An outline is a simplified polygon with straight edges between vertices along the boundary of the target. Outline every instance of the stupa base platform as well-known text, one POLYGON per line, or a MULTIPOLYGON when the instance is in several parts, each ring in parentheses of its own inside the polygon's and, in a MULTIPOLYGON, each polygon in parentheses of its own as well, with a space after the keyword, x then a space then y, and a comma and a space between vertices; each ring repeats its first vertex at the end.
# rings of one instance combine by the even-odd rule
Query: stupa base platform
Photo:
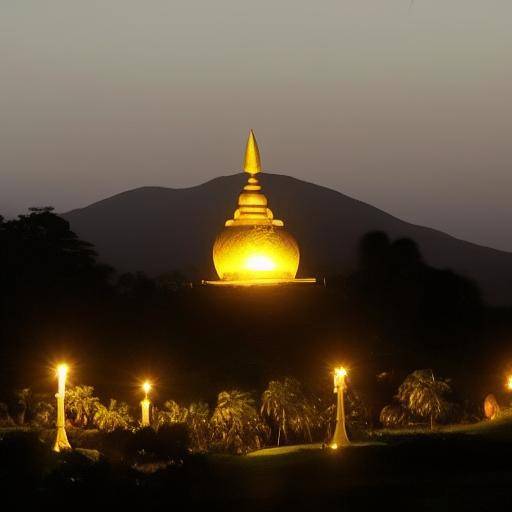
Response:
POLYGON ((232 287, 263 286, 290 285, 317 284, 316 278, 307 278, 285 279, 276 279, 268 278, 266 279, 258 279, 236 280, 203 280, 201 284, 206 285, 232 287))

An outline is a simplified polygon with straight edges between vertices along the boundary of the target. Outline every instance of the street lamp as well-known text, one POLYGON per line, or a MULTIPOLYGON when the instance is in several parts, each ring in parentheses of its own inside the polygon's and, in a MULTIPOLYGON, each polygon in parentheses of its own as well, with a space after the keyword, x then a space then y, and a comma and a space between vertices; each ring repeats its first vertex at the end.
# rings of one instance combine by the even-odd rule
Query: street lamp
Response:
POLYGON ((56 438, 53 450, 56 452, 71 449, 71 446, 67 438, 65 427, 65 410, 64 406, 66 378, 69 369, 67 364, 63 363, 57 366, 58 385, 58 391, 55 396, 57 400, 57 420, 56 425, 57 429, 56 438))
POLYGON ((345 425, 344 396, 344 390, 346 386, 345 379, 347 371, 344 367, 339 367, 334 370, 334 391, 337 395, 337 403, 336 424, 335 431, 330 444, 330 448, 335 449, 350 445, 350 442, 347 436, 345 425))
POLYGON ((142 427, 146 427, 150 426, 150 406, 149 393, 152 387, 150 382, 146 381, 142 384, 142 388, 145 394, 145 398, 141 402, 141 423, 142 427))

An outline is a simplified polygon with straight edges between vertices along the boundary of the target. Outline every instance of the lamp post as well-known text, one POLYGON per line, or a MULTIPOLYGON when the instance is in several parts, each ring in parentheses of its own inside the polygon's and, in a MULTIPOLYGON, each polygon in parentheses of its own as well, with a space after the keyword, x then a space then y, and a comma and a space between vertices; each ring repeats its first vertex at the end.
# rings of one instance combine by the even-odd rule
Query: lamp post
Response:
POLYGON ((337 367, 334 372, 334 391, 337 395, 337 403, 336 424, 335 431, 330 444, 330 448, 335 449, 350 445, 350 442, 347 436, 345 425, 344 396, 344 390, 346 386, 345 379, 347 373, 346 369, 342 367, 337 367))
POLYGON ((148 395, 151 389, 151 382, 145 381, 142 386, 142 388, 145 394, 145 398, 141 402, 141 423, 142 427, 150 427, 150 405, 151 403, 149 399, 148 395))
POLYGON ((58 383, 58 391, 55 396, 57 400, 57 420, 56 425, 57 429, 56 438, 53 450, 56 452, 71 449, 71 446, 67 438, 65 427, 65 411, 64 404, 66 379, 69 367, 64 363, 58 365, 57 369, 58 383))

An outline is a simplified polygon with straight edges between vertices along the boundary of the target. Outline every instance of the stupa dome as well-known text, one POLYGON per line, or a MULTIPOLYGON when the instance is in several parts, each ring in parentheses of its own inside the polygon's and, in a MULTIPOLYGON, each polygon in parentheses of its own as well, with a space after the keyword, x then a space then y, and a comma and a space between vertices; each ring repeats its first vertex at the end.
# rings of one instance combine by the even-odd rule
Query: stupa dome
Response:
POLYGON ((238 198, 238 207, 232 218, 226 221, 224 228, 216 238, 213 248, 213 257, 215 268, 220 279, 227 281, 294 280, 298 269, 300 256, 297 242, 284 228, 284 223, 280 220, 274 219, 272 211, 268 207, 268 202, 256 177, 261 170, 259 151, 252 129, 247 144, 244 166, 244 171, 249 174, 248 181, 238 198))

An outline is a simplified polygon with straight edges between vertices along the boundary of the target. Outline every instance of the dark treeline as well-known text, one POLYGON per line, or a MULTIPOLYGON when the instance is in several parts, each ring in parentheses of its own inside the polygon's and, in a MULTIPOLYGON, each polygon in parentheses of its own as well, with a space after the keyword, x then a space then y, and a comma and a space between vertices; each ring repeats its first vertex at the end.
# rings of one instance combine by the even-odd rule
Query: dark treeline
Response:
POLYGON ((133 401, 138 400, 137 380, 149 375, 156 380, 156 392, 184 401, 205 400, 212 402, 221 389, 238 388, 260 393, 271 379, 294 376, 319 393, 332 394, 331 368, 340 361, 350 366, 350 384, 362 392, 375 416, 383 404, 389 403, 401 380, 415 368, 431 368, 460 382, 461 389, 471 387, 475 401, 500 386, 507 359, 506 338, 510 331, 509 311, 485 308, 476 283, 451 271, 432 268, 424 262, 418 246, 410 239, 390 240, 385 233, 368 233, 361 241, 357 268, 351 275, 331 277, 324 285, 254 289, 218 289, 191 283, 177 271, 152 279, 141 273, 120 275, 99 261, 93 247, 73 234, 68 223, 47 208, 33 210, 15 220, 0 222, 1 392, 3 400, 14 388, 30 387, 51 390, 54 385, 51 365, 64 357, 73 363, 72 382, 92 384, 105 399, 114 396, 133 401))
POLYGON ((472 351, 479 343, 483 335, 484 307, 481 295, 476 283, 449 270, 443 270, 431 267, 423 261, 419 248, 413 240, 404 238, 391 241, 384 232, 372 232, 364 236, 360 243, 358 269, 343 282, 344 287, 352 313, 360 316, 360 322, 368 327, 367 338, 380 340, 382 344, 396 358, 401 354, 421 362, 424 357, 431 358, 439 355, 444 358, 459 350, 472 351))

